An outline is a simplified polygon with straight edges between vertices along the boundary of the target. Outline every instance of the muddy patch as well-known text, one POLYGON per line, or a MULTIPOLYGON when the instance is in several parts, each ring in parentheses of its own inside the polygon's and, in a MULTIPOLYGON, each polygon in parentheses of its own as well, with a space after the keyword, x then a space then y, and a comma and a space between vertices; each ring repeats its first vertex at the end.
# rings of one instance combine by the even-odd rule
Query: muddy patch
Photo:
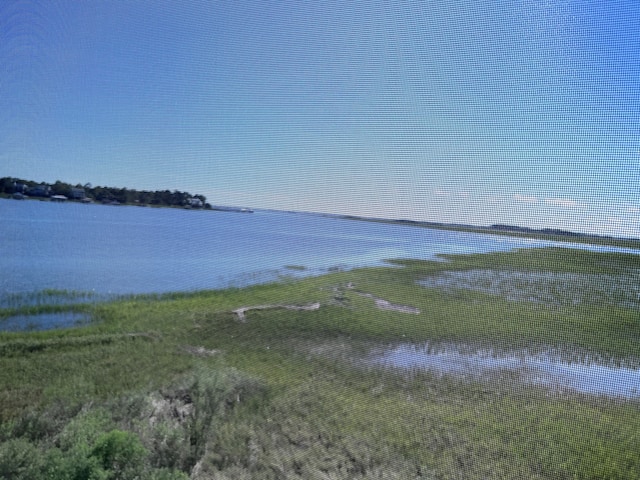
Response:
POLYGON ((525 350, 505 352, 498 352, 491 349, 473 349, 454 345, 434 346, 427 344, 402 344, 372 354, 369 360, 371 364, 408 371, 427 371, 442 375, 449 375, 480 380, 493 378, 497 375, 516 375, 519 380, 526 384, 541 386, 556 390, 564 390, 609 397, 628 398, 640 398, 640 368, 609 365, 586 358, 579 360, 573 360, 559 352, 547 351, 532 353, 525 350))

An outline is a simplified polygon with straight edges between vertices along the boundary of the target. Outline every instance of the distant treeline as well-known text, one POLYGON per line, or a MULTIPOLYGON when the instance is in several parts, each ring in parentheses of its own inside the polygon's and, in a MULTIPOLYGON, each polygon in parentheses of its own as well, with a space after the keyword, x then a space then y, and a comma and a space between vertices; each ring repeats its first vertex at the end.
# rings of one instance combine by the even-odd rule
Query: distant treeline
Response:
POLYGON ((526 227, 517 226, 500 224, 495 224, 490 226, 491 229, 496 230, 512 232, 525 233, 536 233, 549 235, 568 236, 578 237, 587 236, 594 236, 592 235, 584 234, 576 232, 568 231, 560 229, 550 228, 534 229, 526 227))
POLYGON ((187 192, 163 190, 151 191, 99 186, 93 187, 90 183, 73 185, 59 180, 52 184, 10 177, 2 177, 0 181, 0 195, 13 195, 18 197, 65 198, 70 200, 99 202, 103 203, 149 205, 182 207, 201 208, 213 208, 206 201, 206 196, 198 194, 191 194, 187 192))

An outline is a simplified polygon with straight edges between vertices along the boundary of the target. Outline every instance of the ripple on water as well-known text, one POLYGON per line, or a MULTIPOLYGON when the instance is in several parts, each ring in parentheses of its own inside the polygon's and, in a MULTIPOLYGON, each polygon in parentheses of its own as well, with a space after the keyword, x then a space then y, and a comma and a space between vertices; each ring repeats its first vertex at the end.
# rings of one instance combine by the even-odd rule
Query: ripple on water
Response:
POLYGON ((447 375, 481 377, 494 373, 516 373, 524 383, 554 388, 561 388, 589 394, 627 398, 640 398, 640 369, 610 366, 592 362, 564 361, 561 356, 550 352, 531 354, 525 351, 499 353, 490 349, 470 351, 455 346, 435 347, 428 345, 401 344, 374 356, 371 363, 408 370, 424 370, 447 375))

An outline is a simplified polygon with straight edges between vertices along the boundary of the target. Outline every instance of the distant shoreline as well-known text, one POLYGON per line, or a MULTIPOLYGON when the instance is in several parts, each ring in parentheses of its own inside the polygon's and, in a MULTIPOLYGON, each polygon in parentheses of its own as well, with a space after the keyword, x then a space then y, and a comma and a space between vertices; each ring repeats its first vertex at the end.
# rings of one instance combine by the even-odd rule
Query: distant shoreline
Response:
MULTIPOLYGON (((113 206, 132 207, 144 207, 162 209, 185 209, 214 211, 221 212, 244 213, 254 213, 253 209, 245 207, 226 206, 216 205, 209 205, 208 203, 206 208, 199 208, 188 205, 175 205, 155 204, 133 203, 108 202, 88 201, 80 201, 67 198, 57 202, 59 203, 97 205, 113 206)), ((24 195, 20 198, 13 197, 5 194, 0 194, 0 199, 18 201, 56 202, 56 199, 52 197, 40 197, 24 195)))
MULTIPOLYGON (((497 224, 489 226, 480 226, 461 224, 453 224, 403 219, 391 219, 340 214, 334 214, 304 211, 295 211, 272 209, 255 209, 262 211, 272 211, 276 212, 317 216, 347 220, 408 226, 441 230, 504 236, 519 238, 527 238, 568 243, 575 243, 618 247, 623 248, 640 249, 640 239, 597 235, 575 232, 554 228, 534 229, 526 227, 502 224, 497 224)), ((254 209, 241 207, 214 205, 207 204, 207 210, 223 212, 254 213, 254 209)), ((191 208, 191 206, 124 203, 114 203, 118 205, 163 208, 191 208)), ((51 201, 47 198, 24 196, 28 200, 51 201)), ((0 194, 0 198, 11 200, 11 196, 0 194)), ((69 203, 80 203, 71 199, 69 203)), ((104 202, 90 202, 99 204, 104 202)))
POLYGON ((533 229, 525 227, 498 224, 490 226, 482 226, 451 224, 433 222, 365 217, 350 215, 325 215, 346 220, 361 221, 428 228, 442 230, 494 235, 572 243, 588 244, 626 248, 640 249, 640 239, 593 235, 555 229, 533 229))
POLYGON ((502 224, 497 224, 489 226, 481 226, 461 224, 454 224, 404 219, 392 219, 351 215, 304 211, 300 211, 269 209, 257 209, 263 211, 269 211, 302 215, 318 216, 346 220, 425 228, 441 230, 524 238, 571 243, 575 243, 618 247, 623 248, 640 249, 640 238, 629 238, 589 234, 549 228, 539 229, 502 224))

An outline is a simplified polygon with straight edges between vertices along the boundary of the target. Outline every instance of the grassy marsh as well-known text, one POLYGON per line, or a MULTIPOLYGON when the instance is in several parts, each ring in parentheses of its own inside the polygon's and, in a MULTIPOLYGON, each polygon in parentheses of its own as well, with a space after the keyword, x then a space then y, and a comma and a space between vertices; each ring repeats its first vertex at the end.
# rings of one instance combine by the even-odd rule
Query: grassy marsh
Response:
POLYGON ((614 299, 609 302, 544 302, 510 298, 502 287, 513 282, 512 289, 536 288, 548 278, 555 295, 573 295, 571 288, 560 288, 567 279, 580 278, 580 289, 600 289, 614 278, 635 275, 640 267, 639 256, 588 252, 556 248, 493 254, 448 256, 445 262, 401 260, 392 267, 369 268, 240 289, 120 299, 90 306, 95 323, 75 329, 0 334, 0 478, 44 478, 47 471, 69 479, 82 467, 108 478, 258 478, 262 479, 341 478, 463 478, 612 479, 640 478, 640 401, 552 390, 518 382, 506 375, 493 381, 468 379, 417 371, 409 375, 360 362, 373 350, 403 343, 457 344, 502 349, 552 349, 614 363, 636 362, 639 356, 640 324, 637 307, 614 299), (463 275, 481 270, 491 285, 493 272, 512 272, 501 277, 500 288, 485 290, 420 285, 420 281, 454 272, 463 275), (105 446, 132 445, 131 470, 115 472, 105 460, 105 446), (310 311, 278 309, 248 310, 243 324, 232 311, 245 306, 276 304, 306 305, 319 301, 321 308, 310 311), (378 309, 373 297, 420 310, 419 315, 378 309), (19 462, 20 458, 38 459, 31 470, 19 462), (523 280, 523 272, 531 272, 535 285, 523 280))

